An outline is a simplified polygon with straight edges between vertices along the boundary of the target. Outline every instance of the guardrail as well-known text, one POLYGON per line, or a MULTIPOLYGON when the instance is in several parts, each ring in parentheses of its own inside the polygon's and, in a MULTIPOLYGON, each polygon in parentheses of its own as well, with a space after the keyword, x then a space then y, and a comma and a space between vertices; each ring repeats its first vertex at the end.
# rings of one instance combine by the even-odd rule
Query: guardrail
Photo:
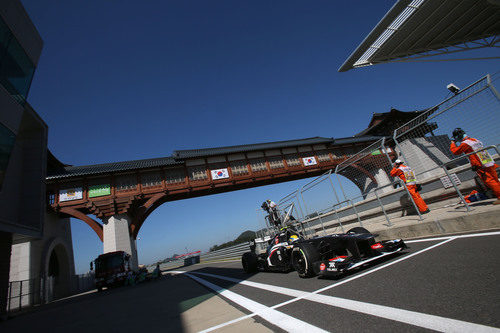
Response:
MULTIPOLYGON (((221 260, 237 259, 241 258, 242 254, 249 251, 250 242, 246 242, 225 248, 215 251, 205 253, 200 255, 200 263, 221 260)), ((160 264, 160 270, 166 270, 178 267, 184 266, 184 261, 185 257, 180 259, 176 260, 165 263, 160 264)), ((147 267, 150 271, 154 269, 154 264, 147 267)))
POLYGON ((250 243, 246 242, 241 244, 236 245, 226 248, 211 252, 205 253, 200 256, 200 262, 206 262, 216 260, 232 259, 241 257, 242 254, 249 251, 249 247, 250 243))

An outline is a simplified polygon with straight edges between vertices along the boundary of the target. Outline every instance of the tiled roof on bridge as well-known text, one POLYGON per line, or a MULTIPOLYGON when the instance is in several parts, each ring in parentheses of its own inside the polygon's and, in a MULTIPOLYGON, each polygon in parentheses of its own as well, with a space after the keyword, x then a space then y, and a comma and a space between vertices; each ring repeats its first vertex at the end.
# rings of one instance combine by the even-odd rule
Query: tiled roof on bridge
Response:
POLYGON ((131 170, 135 170, 177 165, 183 165, 185 159, 245 152, 303 146, 308 145, 324 144, 335 145, 352 144, 370 141, 375 141, 381 138, 377 136, 361 136, 336 139, 321 137, 316 137, 303 139, 244 145, 190 150, 179 150, 175 151, 173 157, 167 157, 128 161, 82 166, 61 165, 57 168, 49 168, 48 173, 47 180, 52 180, 86 176, 98 175, 131 170))
POLYGON ((317 137, 303 139, 283 141, 265 143, 255 144, 240 145, 223 147, 188 150, 175 150, 173 156, 176 159, 183 159, 199 157, 203 157, 236 153, 272 149, 276 149, 306 145, 323 144, 331 144, 334 142, 334 138, 317 137))
POLYGON ((385 136, 356 136, 352 137, 340 138, 334 140, 334 144, 332 145, 337 145, 354 144, 359 143, 372 141, 376 141, 381 139, 385 136))
POLYGON ((72 177, 85 176, 115 172, 139 169, 160 167, 165 166, 180 165, 184 162, 177 161, 171 157, 158 158, 128 161, 82 166, 65 166, 63 169, 51 171, 46 178, 47 180, 67 178, 72 177))

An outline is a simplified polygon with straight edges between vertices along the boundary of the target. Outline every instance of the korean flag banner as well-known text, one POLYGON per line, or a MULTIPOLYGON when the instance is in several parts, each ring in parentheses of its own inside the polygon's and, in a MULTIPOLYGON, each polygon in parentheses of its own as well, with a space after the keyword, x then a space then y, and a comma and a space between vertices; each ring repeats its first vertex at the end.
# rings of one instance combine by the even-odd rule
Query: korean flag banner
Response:
POLYGON ((315 157, 307 157, 303 158, 304 167, 305 166, 309 166, 318 164, 317 163, 315 157))
POLYGON ((211 170, 211 175, 213 180, 223 179, 225 178, 229 178, 228 169, 224 168, 224 169, 211 170))

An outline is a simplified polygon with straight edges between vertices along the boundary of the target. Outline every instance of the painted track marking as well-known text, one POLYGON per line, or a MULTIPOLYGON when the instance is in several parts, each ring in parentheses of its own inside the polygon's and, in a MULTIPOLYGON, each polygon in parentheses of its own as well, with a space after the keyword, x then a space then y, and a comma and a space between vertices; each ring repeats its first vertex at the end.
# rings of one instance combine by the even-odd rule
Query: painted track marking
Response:
MULTIPOLYGON (((276 305, 270 308, 275 309, 297 301, 303 299, 346 309, 392 320, 401 322, 412 325, 431 329, 439 331, 454 332, 474 331, 477 332, 500 332, 500 330, 496 328, 478 324, 432 315, 379 305, 350 300, 326 295, 318 295, 319 293, 359 278, 377 271, 447 243, 457 238, 475 237, 481 234, 473 235, 447 236, 444 241, 414 253, 358 275, 312 292, 308 292, 254 282, 235 279, 217 275, 197 272, 192 272, 193 274, 209 276, 245 285, 291 296, 296 298, 276 305)), ((253 314, 232 320, 231 323, 251 317, 253 314)), ((215 327, 209 328, 203 332, 208 332, 226 325, 222 324, 215 327)), ((500 234, 500 233, 494 233, 482 234, 483 236, 500 234)))
POLYGON ((484 233, 468 234, 462 235, 448 236, 436 237, 432 238, 428 238, 412 240, 405 241, 405 243, 409 243, 408 244, 421 242, 436 241, 444 240, 452 238, 456 239, 465 238, 479 237, 490 236, 500 235, 500 231, 495 231, 497 232, 488 232, 484 233))
POLYGON ((295 318, 276 310, 254 301, 214 284, 189 273, 185 273, 188 277, 209 288, 216 292, 216 293, 249 310, 255 315, 257 315, 263 318, 269 322, 289 332, 328 332, 315 326, 295 318))

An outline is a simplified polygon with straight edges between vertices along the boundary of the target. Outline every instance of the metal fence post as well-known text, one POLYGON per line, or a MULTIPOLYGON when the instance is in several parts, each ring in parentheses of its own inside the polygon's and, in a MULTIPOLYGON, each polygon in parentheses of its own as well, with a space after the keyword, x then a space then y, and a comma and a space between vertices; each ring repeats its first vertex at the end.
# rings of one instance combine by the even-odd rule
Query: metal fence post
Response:
MULTIPOLYGON (((330 170, 328 178, 330 182, 331 186, 338 204, 340 203, 340 201, 337 193, 335 189, 335 187, 331 178, 332 170, 330 170)), ((341 222, 337 209, 334 207, 336 207, 334 204, 333 208, 337 217, 337 219, 341 228, 342 232, 344 232, 344 228, 341 222)))
POLYGON ((500 100, 500 95, 499 93, 493 85, 492 83, 490 74, 487 74, 487 84, 490 89, 494 95, 495 95, 498 100, 500 100))
POLYGON ((444 164, 442 167, 453 186, 455 190, 458 194, 461 200, 464 204, 468 212, 472 211, 471 210, 468 204, 463 196, 455 183, 455 182, 450 175, 444 164))
POLYGON ((20 283, 19 299, 19 310, 21 309, 22 299, 22 280, 20 283))
POLYGON ((12 282, 9 282, 9 286, 8 299, 8 311, 7 309, 8 313, 9 313, 11 309, 12 292, 12 282))
POLYGON ((353 209, 357 217, 358 222, 359 222, 361 227, 363 227, 363 225, 358 213, 356 208, 355 207, 353 200, 350 200, 349 198, 349 200, 351 203, 353 209))
POLYGON ((380 206, 381 206, 383 212, 388 223, 388 226, 393 226, 393 225, 390 221, 390 220, 380 199, 377 193, 378 188, 377 187, 374 191, 374 192, 376 196, 380 206))
POLYGON ((334 208, 336 216, 342 231, 344 233, 345 231, 341 221, 338 213, 336 208, 334 208))
POLYGON ((334 193, 335 197, 337 201, 338 204, 340 201, 336 191, 332 180, 331 177, 332 170, 330 170, 330 172, 328 178, 330 182, 332 189, 334 193))
POLYGON ((347 199, 345 192, 338 176, 337 170, 338 168, 338 164, 335 170, 335 173, 337 180, 339 184, 344 197, 344 200, 348 200, 347 199))
MULTIPOLYGON (((300 193, 304 207, 306 211, 309 217, 309 211, 307 207, 306 203, 303 196, 303 192, 302 191, 305 185, 303 186, 302 186, 300 190, 298 192, 300 193)), ((322 221, 320 217, 319 221, 320 219, 321 226, 324 233, 325 231, 325 229, 322 221)), ((319 214, 318 215, 319 217, 319 214)))

